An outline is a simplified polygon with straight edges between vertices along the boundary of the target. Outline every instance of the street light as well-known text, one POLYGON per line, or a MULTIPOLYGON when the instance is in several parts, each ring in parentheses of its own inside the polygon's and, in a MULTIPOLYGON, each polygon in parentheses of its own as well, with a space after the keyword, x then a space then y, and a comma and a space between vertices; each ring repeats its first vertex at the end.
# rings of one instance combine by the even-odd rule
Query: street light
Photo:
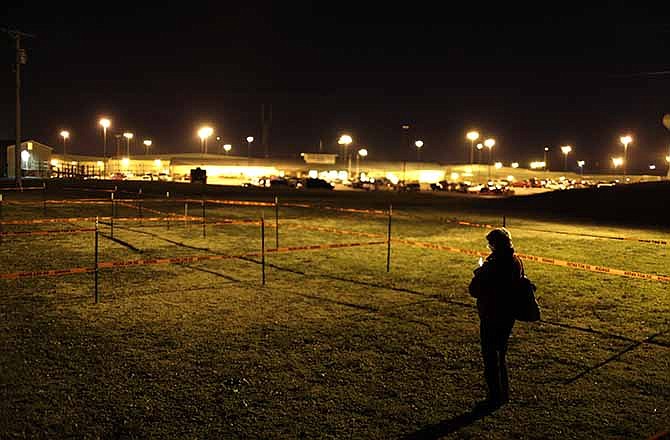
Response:
POLYGON ((566 146, 561 146, 561 150, 564 155, 564 171, 567 171, 567 160, 568 154, 572 151, 572 147, 569 145, 564 145, 566 146))
POLYGON ((339 138, 338 143, 339 145, 343 145, 344 151, 345 153, 342 160, 346 160, 348 164, 348 173, 350 176, 351 172, 351 162, 348 147, 349 149, 349 146, 353 141, 352 137, 348 134, 344 134, 339 138))
POLYGON ((232 147, 232 145, 230 144, 224 144, 223 147, 224 150, 226 155, 231 151, 232 147))
POLYGON ((583 160, 581 160, 577 162, 577 164, 580 169, 580 173, 583 177, 583 168, 585 165, 585 161, 583 160))
POLYGON ((624 146, 623 170, 624 176, 624 182, 626 177, 627 171, 627 151, 628 145, 633 141, 632 136, 628 135, 625 135, 620 137, 620 141, 624 146))
POLYGON ((127 155, 125 156, 129 157, 130 155, 130 143, 134 136, 132 132, 125 132, 124 134, 123 132, 123 137, 125 137, 127 141, 127 155))
POLYGON ((489 154, 488 173, 488 177, 490 180, 491 176, 491 169, 492 153, 492 149, 496 142, 493 138, 489 138, 484 141, 484 146, 486 146, 489 150, 489 154))
POLYGON ((547 146, 545 146, 544 149, 544 164, 545 171, 548 171, 548 153, 550 148, 547 146))
POLYGON ((360 174, 359 167, 359 158, 363 157, 364 159, 368 154, 368 150, 364 148, 362 148, 357 151, 356 162, 356 174, 357 178, 360 174))
POLYGON ((152 141, 148 139, 147 139, 143 141, 143 143, 145 147, 145 155, 148 155, 148 150, 152 145, 152 141))
POLYGON ((103 157, 106 157, 107 141, 107 129, 111 126, 111 122, 109 119, 105 118, 101 118, 99 121, 99 125, 102 126, 103 130, 103 157))
POLYGON ((248 166, 250 162, 250 152, 251 144, 254 140, 254 137, 252 136, 248 136, 246 139, 248 146, 248 166))
POLYGON ((476 141, 479 137, 479 133, 476 131, 471 131, 466 134, 466 138, 471 141, 470 156, 470 163, 472 166, 474 159, 474 141, 476 141))
POLYGON ((199 129, 197 133, 201 140, 201 153, 203 154, 207 154, 207 138, 213 134, 213 129, 208 126, 204 126, 199 129))
POLYGON ((424 142, 421 140, 417 140, 415 143, 416 149, 417 147, 417 161, 420 161, 420 153, 422 146, 423 148, 424 142))
POLYGON ((66 153, 66 143, 70 136, 70 135, 69 131, 65 130, 62 130, 60 133, 61 138, 62 136, 63 142, 63 155, 67 154, 66 153))
POLYGON ((511 167, 515 169, 519 167, 519 163, 517 162, 512 162, 511 165, 511 167))
POLYGON ((476 147, 478 151, 478 164, 481 164, 481 151, 484 147, 485 146, 481 143, 477 143, 476 147))

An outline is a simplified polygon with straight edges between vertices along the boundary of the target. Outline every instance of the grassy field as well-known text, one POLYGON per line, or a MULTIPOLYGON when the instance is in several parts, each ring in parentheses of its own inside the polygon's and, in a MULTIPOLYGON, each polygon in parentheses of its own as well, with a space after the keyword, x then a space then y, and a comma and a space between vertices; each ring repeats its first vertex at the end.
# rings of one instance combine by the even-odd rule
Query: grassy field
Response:
MULTIPOLYGON (((544 321, 536 324, 516 323, 510 349, 512 403, 483 418, 470 411, 485 396, 478 340, 478 317, 466 289, 478 257, 393 243, 390 272, 386 273, 386 244, 266 254, 266 285, 261 284, 260 256, 242 256, 261 251, 259 224, 208 225, 203 238, 201 222, 171 221, 115 221, 115 237, 132 246, 100 238, 100 262, 199 255, 238 255, 237 259, 100 270, 100 304, 93 302, 93 274, 0 281, 0 389, 0 438, 456 438, 645 438, 670 429, 670 300, 667 283, 588 272, 526 261, 526 272, 537 285, 544 321)), ((596 237, 603 236, 670 241, 669 231, 516 217, 507 220, 520 253, 668 276, 669 246, 596 237)), ((325 209, 337 202, 338 194, 295 196, 291 201, 315 206, 280 208, 279 247, 385 240, 387 216, 325 209)), ((410 196, 394 200, 393 237, 485 252, 485 228, 459 225, 453 219, 500 225, 501 216, 423 196, 420 204, 410 196)), ((0 247, 0 273, 93 266, 93 232, 40 236, 5 236, 0 247)), ((266 218, 266 248, 275 248, 274 209, 267 207, 206 204, 207 222, 266 218)), ((3 207, 2 220, 44 218, 40 196, 10 195, 3 207)), ((111 205, 48 203, 46 217, 109 216, 111 205)), ((182 215, 185 201, 143 201, 143 216, 182 215)), ((65 224, 2 225, 5 232, 91 228, 91 221, 65 224)), ((338 201, 340 206, 384 208, 389 200, 368 194, 338 201)), ((136 201, 118 205, 118 217, 136 217, 139 211, 136 201)), ((201 206, 189 201, 189 215, 201 215, 201 206)))

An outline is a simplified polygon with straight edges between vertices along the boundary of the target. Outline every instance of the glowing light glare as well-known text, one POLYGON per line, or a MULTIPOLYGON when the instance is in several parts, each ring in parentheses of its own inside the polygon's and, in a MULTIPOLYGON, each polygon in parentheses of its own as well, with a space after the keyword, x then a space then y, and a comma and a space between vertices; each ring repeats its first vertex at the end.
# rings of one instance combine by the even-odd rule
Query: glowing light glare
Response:
POLYGON ((97 167, 102 168, 104 166, 104 162, 102 161, 97 161, 96 163, 97 167))
POLYGON ((204 126, 199 129, 197 133, 198 135, 203 141, 213 134, 213 128, 208 126, 204 126))
POLYGON ((111 122, 109 119, 105 118, 101 118, 99 121, 99 125, 106 129, 110 127, 111 123, 111 122))
POLYGON ((478 150, 482 150, 484 147, 485 146, 481 143, 478 143, 476 146, 476 147, 478 150))
POLYGON ((310 178, 315 179, 318 177, 318 171, 316 170, 309 170, 308 175, 310 178))
POLYGON ((393 184, 395 185, 396 184, 399 182, 399 178, 394 174, 390 172, 386 174, 386 178, 393 184))
POLYGON ((348 145, 352 143, 353 141, 352 137, 349 135, 345 134, 340 137, 338 141, 338 144, 343 145, 348 145))
POLYGON ((155 159, 154 161, 154 165, 158 168, 160 168, 162 166, 162 162, 161 159, 155 159))
POLYGON ((246 139, 246 140, 248 143, 252 143, 254 141, 254 137, 252 136, 248 136, 246 139))
POLYGON ((418 140, 415 142, 415 146, 420 149, 424 145, 423 141, 419 140, 418 140))
POLYGON ((628 144, 632 143, 632 136, 628 135, 626 135, 620 137, 620 141, 623 145, 627 147, 628 144))
POLYGON ((531 169, 534 169, 545 168, 546 163, 543 161, 534 161, 529 164, 531 169))
POLYGON ((125 157, 121 159, 121 162, 122 166, 126 168, 128 167, 130 162, 129 158, 125 157))
POLYGON ((129 140, 132 139, 133 139, 134 135, 132 132, 125 132, 124 134, 123 132, 123 137, 124 137, 129 140))
POLYGON ((232 147, 232 145, 230 144, 225 144, 224 143, 223 148, 226 153, 231 151, 232 147))
POLYGON ((62 139, 68 139, 70 137, 70 133, 66 130, 62 130, 60 133, 60 136, 64 138, 62 139))
POLYGON ((343 181, 348 180, 348 172, 346 171, 339 171, 337 175, 337 179, 341 180, 343 181))
POLYGON ((451 180, 458 180, 458 179, 460 176, 461 175, 457 172, 452 172, 450 175, 451 180))
POLYGON ((22 150, 20 155, 22 160, 27 162, 30 158, 30 153, 26 150, 22 150))
POLYGON ((519 167, 519 163, 517 162, 513 162, 512 164, 511 162, 511 167, 516 169, 517 168, 519 167))
POLYGON ((150 147, 152 145, 152 141, 150 140, 144 140, 143 143, 146 147, 150 147))
POLYGON ((544 147, 544 151, 547 152, 549 151, 549 147, 544 147))
POLYGON ((58 159, 51 159, 50 163, 51 165, 52 166, 57 167, 59 164, 60 163, 58 159))
POLYGON ((501 169, 503 166, 504 165, 500 162, 496 162, 494 165, 495 168, 497 169, 501 169))
POLYGON ((436 183, 444 179, 444 171, 432 170, 421 170, 419 173, 419 177, 418 179, 420 183, 436 183))
POLYGON ((490 149, 496 144, 496 141, 492 138, 488 138, 490 139, 486 139, 484 143, 485 146, 490 149))
POLYGON ((362 157, 366 157, 368 154, 368 150, 364 148, 358 151, 358 155, 362 157))
POLYGON ((649 166, 650 171, 651 170, 655 170, 656 168, 656 166, 652 164, 652 165, 649 166))
POLYGON ((577 162, 577 165, 581 168, 585 166, 585 161, 583 160, 581 160, 577 162))
POLYGON ((561 146, 561 151, 566 155, 572 151, 572 147, 569 145, 565 145, 567 146, 561 146))
POLYGON ((477 131, 471 131, 466 134, 467 139, 471 141, 474 141, 478 139, 480 135, 479 134, 477 131))
POLYGON ((623 158, 619 157, 615 157, 617 158, 612 158, 612 162, 615 168, 620 166, 624 163, 623 158))
POLYGON ((665 157, 666 162, 670 163, 670 155, 668 156, 665 157))
POLYGON ((512 175, 508 175, 507 178, 508 181, 512 181, 514 180, 514 176, 512 175))

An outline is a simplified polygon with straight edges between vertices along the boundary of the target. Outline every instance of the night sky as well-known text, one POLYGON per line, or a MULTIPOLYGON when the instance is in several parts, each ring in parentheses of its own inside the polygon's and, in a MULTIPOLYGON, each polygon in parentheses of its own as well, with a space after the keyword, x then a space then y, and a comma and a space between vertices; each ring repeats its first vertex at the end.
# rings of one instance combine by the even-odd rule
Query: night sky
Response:
MULTIPOLYGON (((155 142, 157 152, 200 151, 195 131, 202 121, 211 123, 223 140, 239 147, 248 134, 260 139, 260 104, 273 104, 271 154, 285 156, 317 150, 321 138, 327 150, 335 152, 337 135, 346 130, 377 159, 413 159, 416 153, 403 145, 402 124, 412 125, 412 139, 424 139, 423 159, 463 163, 467 153, 465 134, 471 127, 496 138, 495 157, 504 161, 542 159, 544 145, 554 146, 553 163, 563 164, 558 145, 573 144, 576 159, 586 159, 587 168, 623 152, 617 138, 628 131, 634 135, 629 170, 662 163, 670 142, 670 134, 659 122, 670 109, 670 54, 670 19, 658 10, 619 6, 573 10, 540 11, 485 6, 432 8, 414 2, 376 8, 326 2, 322 7, 288 2, 234 6, 222 1, 219 6, 170 8, 109 6, 107 10, 51 7, 44 9, 21 7, 6 9, 0 24, 38 35, 25 43, 29 58, 24 70, 24 136, 59 146, 58 132, 64 127, 72 131, 72 150, 81 153, 102 153, 102 139, 96 122, 101 114, 112 118, 114 130, 130 130, 155 142)), ((3 38, 0 85, 1 139, 13 138, 14 98, 12 41, 3 38)))

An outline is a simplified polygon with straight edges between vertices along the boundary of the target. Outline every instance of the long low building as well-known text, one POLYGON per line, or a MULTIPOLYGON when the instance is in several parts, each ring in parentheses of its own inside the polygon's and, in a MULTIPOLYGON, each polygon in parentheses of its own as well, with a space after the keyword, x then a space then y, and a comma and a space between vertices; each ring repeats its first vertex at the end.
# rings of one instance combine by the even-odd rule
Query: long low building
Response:
MULTIPOLYGON (((361 175, 368 178, 386 178, 392 181, 410 181, 428 183, 444 180, 447 172, 452 172, 449 167, 433 162, 375 161, 359 158, 355 161, 337 161, 337 154, 303 153, 296 159, 252 158, 219 154, 199 154, 195 153, 142 155, 110 158, 73 154, 55 154, 53 148, 32 139, 21 143, 21 168, 23 177, 60 178, 95 178, 163 180, 188 181, 193 169, 199 168, 207 172, 208 183, 237 185, 260 178, 285 177, 316 177, 331 181, 345 181, 361 175)), ((14 145, 7 147, 7 177, 14 177, 14 145)))

